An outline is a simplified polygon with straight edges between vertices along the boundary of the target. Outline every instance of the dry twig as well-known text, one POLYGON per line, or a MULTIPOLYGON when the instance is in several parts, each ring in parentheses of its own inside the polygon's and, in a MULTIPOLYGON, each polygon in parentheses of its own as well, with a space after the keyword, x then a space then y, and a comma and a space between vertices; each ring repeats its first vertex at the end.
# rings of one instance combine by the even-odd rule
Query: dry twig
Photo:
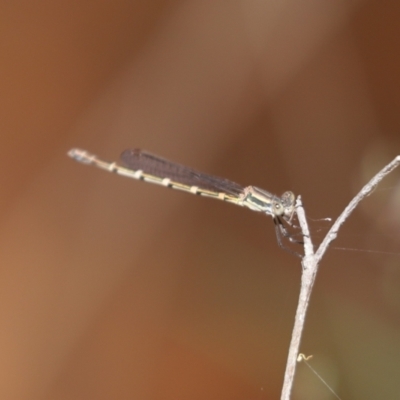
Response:
POLYGON ((314 284, 320 261, 331 243, 337 236, 338 231, 342 225, 359 203, 375 189, 382 179, 397 167, 400 163, 400 156, 397 156, 393 161, 386 166, 368 182, 356 196, 351 201, 334 223, 321 243, 317 251, 314 252, 312 243, 304 210, 300 196, 297 200, 296 206, 297 214, 304 239, 304 256, 302 262, 302 271, 301 286, 293 331, 289 351, 281 397, 281 400, 289 400, 293 384, 302 333, 304 328, 305 319, 313 286, 314 284))

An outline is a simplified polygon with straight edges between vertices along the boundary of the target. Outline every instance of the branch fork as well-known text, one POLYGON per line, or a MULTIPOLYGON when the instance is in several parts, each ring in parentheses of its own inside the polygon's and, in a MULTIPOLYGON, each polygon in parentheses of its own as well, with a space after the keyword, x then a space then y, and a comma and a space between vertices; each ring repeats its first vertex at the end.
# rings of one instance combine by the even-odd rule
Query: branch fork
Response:
POLYGON ((337 236, 339 229, 362 200, 373 192, 383 178, 400 165, 400 156, 397 156, 394 160, 387 165, 369 181, 351 201, 334 223, 322 241, 316 252, 314 252, 314 246, 312 242, 304 209, 299 195, 296 202, 296 212, 302 232, 304 240, 304 255, 302 259, 302 269, 301 286, 291 341, 289 348, 288 357, 281 396, 281 400, 289 400, 293 385, 301 338, 304 327, 306 315, 319 264, 330 244, 337 236))

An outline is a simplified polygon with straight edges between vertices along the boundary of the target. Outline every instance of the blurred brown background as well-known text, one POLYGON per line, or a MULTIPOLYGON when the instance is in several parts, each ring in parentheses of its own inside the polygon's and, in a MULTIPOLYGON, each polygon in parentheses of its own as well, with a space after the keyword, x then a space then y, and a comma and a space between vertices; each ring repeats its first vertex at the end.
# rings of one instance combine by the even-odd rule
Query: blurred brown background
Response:
MULTIPOLYGON (((116 160, 123 149, 137 146, 186 165, 248 185, 255 185, 280 194, 287 189, 302 194, 307 213, 314 219, 337 216, 363 183, 400 152, 400 4, 396 1, 166 1, 36 1, 0 2, 1 98, 0 297, 0 399, 279 399, 299 287, 300 261, 277 246, 271 219, 248 210, 123 178, 72 162, 65 154, 72 147, 82 147, 108 160, 116 160)), ((397 171, 359 208, 346 225, 333 246, 369 250, 365 252, 331 249, 321 265, 301 350, 315 356, 311 363, 343 399, 398 399, 400 395, 400 267, 399 242, 400 206, 397 171)), ((333 397, 304 364, 299 364, 293 399, 329 399, 333 397)), ((330 223, 314 221, 310 223, 317 243, 330 223)))

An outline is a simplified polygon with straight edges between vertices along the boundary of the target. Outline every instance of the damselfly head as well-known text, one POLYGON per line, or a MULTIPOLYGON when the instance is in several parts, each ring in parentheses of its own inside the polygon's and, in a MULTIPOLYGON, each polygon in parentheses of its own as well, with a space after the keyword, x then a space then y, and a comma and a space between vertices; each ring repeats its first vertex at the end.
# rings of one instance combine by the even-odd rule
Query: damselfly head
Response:
POLYGON ((296 198, 293 192, 289 191, 287 191, 280 197, 280 202, 283 208, 283 211, 281 215, 282 215, 287 219, 291 219, 295 211, 295 204, 296 198))

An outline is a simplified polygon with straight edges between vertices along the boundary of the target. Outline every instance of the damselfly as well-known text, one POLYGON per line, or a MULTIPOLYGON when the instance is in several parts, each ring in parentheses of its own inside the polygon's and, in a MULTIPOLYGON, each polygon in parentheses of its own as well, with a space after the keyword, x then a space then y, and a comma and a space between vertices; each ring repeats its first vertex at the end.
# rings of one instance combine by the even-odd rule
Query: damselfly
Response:
POLYGON ((279 197, 254 186, 245 187, 223 178, 209 175, 159 157, 138 149, 127 149, 121 155, 123 166, 118 165, 114 162, 107 162, 81 149, 71 149, 67 154, 72 158, 81 163, 93 165, 99 168, 124 176, 207 197, 218 199, 270 215, 273 219, 278 243, 280 247, 298 255, 284 246, 281 239, 281 234, 293 242, 301 243, 291 237, 283 223, 290 225, 295 212, 295 195, 289 190, 279 197))

